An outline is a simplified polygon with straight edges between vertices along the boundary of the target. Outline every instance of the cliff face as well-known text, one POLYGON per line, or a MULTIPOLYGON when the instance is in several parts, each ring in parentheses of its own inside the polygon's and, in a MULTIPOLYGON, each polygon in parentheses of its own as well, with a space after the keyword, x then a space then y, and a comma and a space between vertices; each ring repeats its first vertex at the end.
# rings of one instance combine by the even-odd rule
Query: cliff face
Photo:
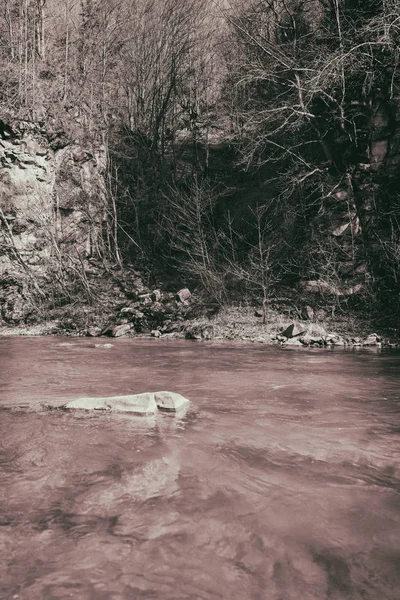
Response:
POLYGON ((307 289, 334 295, 348 295, 373 293, 371 284, 379 282, 381 289, 385 284, 389 290, 396 287, 398 264, 396 257, 398 242, 398 218, 399 212, 398 195, 400 155, 400 103, 397 97, 390 102, 381 100, 375 105, 371 105, 369 118, 360 133, 360 147, 352 150, 353 160, 342 173, 325 177, 323 183, 327 192, 321 199, 318 214, 312 219, 309 240, 309 261, 306 266, 311 274, 317 273, 321 281, 306 285, 307 289))
POLYGON ((106 204, 104 188, 104 176, 106 161, 104 148, 86 149, 57 135, 49 136, 44 129, 30 123, 6 124, 0 121, 0 282, 1 286, 0 303, 0 316, 7 321, 20 321, 27 309, 26 286, 30 282, 40 289, 42 281, 61 266, 66 259, 84 262, 86 258, 97 253, 101 238, 102 224, 106 217, 106 204))

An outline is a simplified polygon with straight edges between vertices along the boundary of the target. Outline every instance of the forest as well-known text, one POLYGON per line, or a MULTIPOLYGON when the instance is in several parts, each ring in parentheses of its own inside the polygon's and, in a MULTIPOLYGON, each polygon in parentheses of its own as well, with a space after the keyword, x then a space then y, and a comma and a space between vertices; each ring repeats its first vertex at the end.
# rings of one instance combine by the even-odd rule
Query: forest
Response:
MULTIPOLYGON (((89 256, 79 256, 73 269, 57 247, 65 277, 88 287, 86 276, 76 277, 88 258, 99 260, 111 270, 135 267, 150 281, 189 286, 217 305, 246 300, 265 306, 275 297, 317 294, 343 311, 353 307, 398 323, 400 278, 400 126, 400 0, 2 0, 0 12, 0 120, 12 128, 19 122, 36 124, 48 139, 99 149, 106 156, 101 210, 106 213, 98 234, 103 240, 89 256)), ((2 209, 2 228, 8 226, 2 209)), ((10 252, 5 241, 1 252, 10 252)))

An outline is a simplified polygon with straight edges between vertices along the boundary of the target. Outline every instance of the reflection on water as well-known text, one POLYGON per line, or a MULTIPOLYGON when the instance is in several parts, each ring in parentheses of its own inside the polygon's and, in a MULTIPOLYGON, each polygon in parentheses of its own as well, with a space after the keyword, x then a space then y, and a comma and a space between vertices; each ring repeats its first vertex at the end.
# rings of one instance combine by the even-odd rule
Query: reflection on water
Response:
POLYGON ((236 346, 157 340, 116 340, 110 349, 84 340, 0 338, 0 598, 104 600, 149 598, 167 600, 225 599, 234 600, 398 600, 400 587, 399 355, 236 346), (178 417, 164 413, 151 417, 110 414, 70 413, 45 408, 60 405, 79 395, 116 395, 164 389, 175 391, 192 399, 190 410, 178 417))

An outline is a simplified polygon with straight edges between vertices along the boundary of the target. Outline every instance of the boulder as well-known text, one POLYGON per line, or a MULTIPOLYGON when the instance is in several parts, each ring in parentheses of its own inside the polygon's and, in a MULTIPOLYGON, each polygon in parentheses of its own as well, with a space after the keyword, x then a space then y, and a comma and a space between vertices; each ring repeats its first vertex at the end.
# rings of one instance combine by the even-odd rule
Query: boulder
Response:
POLYGON ((254 316, 258 318, 260 318, 264 317, 264 310, 262 309, 256 309, 254 313, 254 316))
POLYGON ((152 330, 150 333, 151 337, 157 338, 161 337, 162 333, 158 330, 152 330))
POLYGON ((370 334, 362 341, 362 345, 365 346, 375 346, 379 344, 380 342, 380 338, 377 334, 373 333, 371 334, 370 334))
POLYGON ((86 335, 90 337, 97 337, 101 335, 101 328, 97 327, 89 327, 87 330, 86 335))
POLYGON ((189 289, 188 288, 184 288, 180 290, 179 290, 176 295, 176 299, 180 301, 180 302, 184 302, 188 300, 191 296, 192 295, 189 289))
POLYGON ((124 335, 129 331, 131 330, 132 326, 130 323, 124 323, 124 324, 108 326, 105 330, 102 331, 102 335, 104 335, 112 337, 120 337, 124 335))
POLYGON ((112 335, 114 337, 120 337, 124 335, 130 331, 131 329, 131 324, 127 323, 119 325, 118 325, 113 328, 112 335))
POLYGON ((328 333, 325 337, 324 339, 326 343, 339 346, 343 346, 345 345, 345 341, 339 334, 335 333, 328 333))
POLYGON ((98 398, 82 397, 68 403, 63 407, 67 409, 99 410, 121 412, 129 412, 141 415, 151 415, 157 413, 157 405, 155 400, 155 396, 152 392, 132 395, 111 397, 105 398, 98 398))
POLYGON ((323 346, 325 343, 323 338, 322 337, 312 336, 308 334, 306 334, 300 340, 303 345, 308 346, 323 346))
POLYGON ((295 337, 297 337, 303 334, 304 334, 304 329, 302 329, 295 323, 293 323, 287 327, 284 331, 280 333, 280 335, 288 339, 295 337))
POLYGON ((175 412, 182 409, 187 407, 190 403, 188 399, 184 397, 179 394, 165 391, 155 392, 154 396, 157 407, 161 410, 172 412, 175 412))

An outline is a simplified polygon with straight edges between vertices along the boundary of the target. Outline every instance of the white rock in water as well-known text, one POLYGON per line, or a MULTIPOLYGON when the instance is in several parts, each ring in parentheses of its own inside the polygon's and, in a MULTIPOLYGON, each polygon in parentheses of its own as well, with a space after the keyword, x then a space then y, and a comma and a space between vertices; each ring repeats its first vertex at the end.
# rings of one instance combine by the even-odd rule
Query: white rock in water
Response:
POLYGON ((65 409, 103 410, 110 410, 118 412, 130 412, 143 415, 151 415, 157 413, 157 406, 153 393, 145 393, 141 394, 122 396, 118 396, 106 398, 91 398, 85 397, 74 400, 65 405, 65 409))
POLYGON ((66 404, 63 408, 72 409, 100 410, 110 410, 111 406, 106 403, 110 399, 102 398, 88 398, 82 397, 84 398, 79 398, 66 404))
POLYGON ((165 391, 161 391, 154 394, 156 404, 159 409, 172 412, 175 412, 188 406, 190 402, 187 398, 184 397, 179 394, 165 391))

